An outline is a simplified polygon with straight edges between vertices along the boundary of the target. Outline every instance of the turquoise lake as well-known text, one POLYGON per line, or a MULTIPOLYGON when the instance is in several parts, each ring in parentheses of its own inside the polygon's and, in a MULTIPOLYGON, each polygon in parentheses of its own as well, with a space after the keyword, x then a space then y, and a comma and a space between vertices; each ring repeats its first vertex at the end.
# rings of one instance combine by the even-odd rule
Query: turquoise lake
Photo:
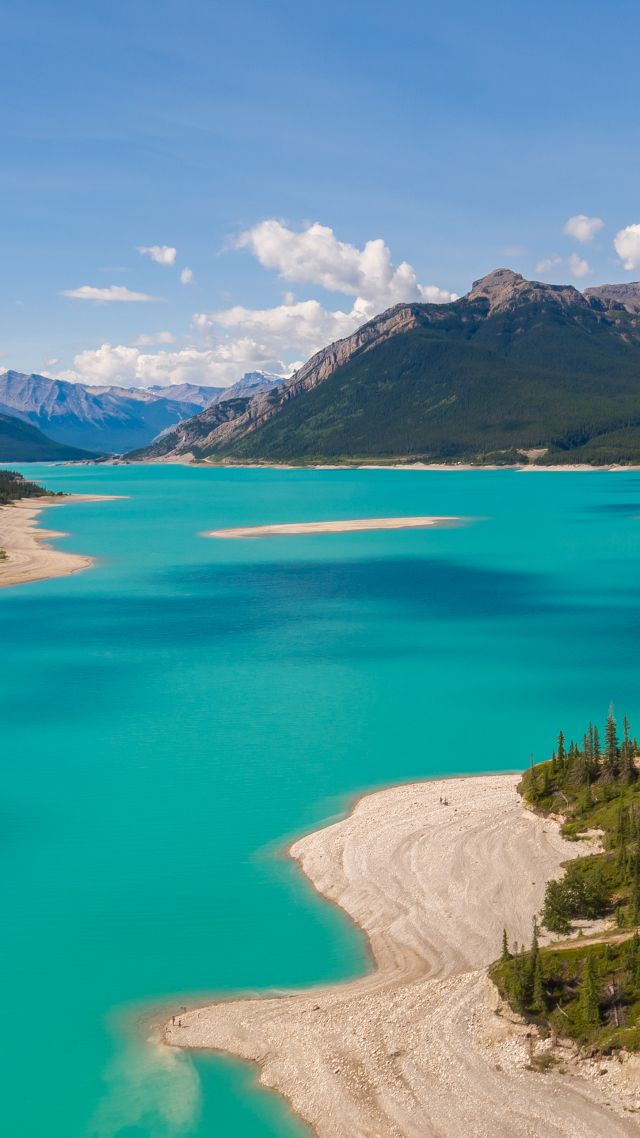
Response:
POLYGON ((559 728, 578 737, 591 717, 604 720, 610 700, 640 733, 638 657, 640 634, 640 475, 631 473, 216 470, 182 467, 28 467, 22 472, 56 490, 128 495, 121 501, 65 506, 41 514, 42 525, 70 532, 58 545, 97 557, 96 568, 71 577, 0 591, 2 774, 0 786, 3 940, 3 1131, 14 1138, 299 1138, 307 1133, 278 1098, 256 1090, 252 1069, 223 1059, 167 1055, 147 1039, 163 1012, 206 994, 295 986, 346 977, 368 967, 364 942, 338 911, 322 903, 279 851, 287 839, 343 812, 352 794, 388 782, 456 773, 518 769, 549 752, 559 728), (463 515, 473 520, 459 528, 223 541, 202 539, 201 531, 220 526, 404 514, 463 515))

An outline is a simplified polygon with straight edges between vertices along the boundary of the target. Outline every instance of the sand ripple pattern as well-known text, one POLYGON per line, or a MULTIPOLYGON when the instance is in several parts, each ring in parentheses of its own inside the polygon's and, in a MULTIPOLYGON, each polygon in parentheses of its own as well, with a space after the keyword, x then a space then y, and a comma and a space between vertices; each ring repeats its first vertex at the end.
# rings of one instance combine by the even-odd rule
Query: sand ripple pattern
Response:
POLYGON ((524 812, 516 790, 517 776, 500 775, 398 786, 363 797, 347 819, 300 839, 290 851, 319 892, 340 906, 368 934, 373 964, 371 973, 353 982, 274 997, 235 1000, 193 1010, 182 1018, 182 1028, 166 1026, 166 1041, 177 1046, 221 1049, 259 1064, 261 1083, 282 1093, 320 1138, 601 1138, 640 1134, 640 1127, 630 1111, 638 1101, 637 1074, 618 1082, 575 1074, 530 1072, 526 1028, 502 1013, 485 968, 498 954, 503 926, 520 943, 529 941, 532 917, 542 904, 545 882, 580 850, 560 836, 557 825, 524 812))

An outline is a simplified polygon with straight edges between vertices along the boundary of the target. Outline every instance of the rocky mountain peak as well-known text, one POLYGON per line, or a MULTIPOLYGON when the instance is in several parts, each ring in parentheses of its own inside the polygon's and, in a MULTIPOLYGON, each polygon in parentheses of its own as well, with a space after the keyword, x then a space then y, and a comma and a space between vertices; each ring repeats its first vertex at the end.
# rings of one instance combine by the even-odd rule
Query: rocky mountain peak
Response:
POLYGON ((493 301, 506 291, 512 291, 517 284, 525 283, 523 276, 507 268, 498 268, 473 283, 469 298, 480 296, 486 297, 493 301))
POLYGON ((525 279, 521 274, 500 267, 474 283, 471 290, 463 300, 472 300, 484 298, 489 301, 489 315, 502 310, 515 308, 521 302, 549 302, 559 307, 578 305, 585 307, 588 303, 576 288, 570 285, 553 285, 538 281, 525 279))

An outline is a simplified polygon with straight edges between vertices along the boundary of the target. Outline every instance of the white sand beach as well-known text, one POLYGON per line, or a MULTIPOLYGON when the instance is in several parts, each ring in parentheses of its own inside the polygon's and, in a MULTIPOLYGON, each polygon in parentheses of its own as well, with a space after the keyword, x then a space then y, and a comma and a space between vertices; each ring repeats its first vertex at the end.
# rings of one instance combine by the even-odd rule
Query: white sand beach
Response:
POLYGON ((37 523, 41 511, 46 508, 77 503, 115 500, 116 496, 88 495, 69 495, 62 497, 25 498, 0 508, 0 548, 7 556, 0 559, 0 587, 12 586, 70 574, 89 567, 94 563, 91 557, 56 549, 47 543, 53 539, 65 536, 62 532, 42 529, 37 523))
POLYGON ((203 536, 222 539, 237 538, 250 538, 279 535, 302 535, 326 533, 342 533, 381 530, 393 530, 451 526, 462 523, 464 519, 455 517, 413 516, 409 517, 372 518, 361 519, 262 525, 243 527, 234 527, 208 531, 203 536))
POLYGON ((499 955, 502 930, 506 926, 511 942, 530 943, 532 917, 541 907, 546 880, 561 872, 561 863, 590 848, 563 840, 557 824, 526 812, 515 789, 520 776, 498 775, 418 783, 382 790, 361 798, 346 819, 296 841, 289 851, 320 894, 340 906, 367 935, 372 959, 372 972, 354 981, 297 992, 231 1000, 192 1010, 165 1026, 165 1040, 174 1047, 219 1049, 258 1064, 261 1083, 283 1095, 319 1138, 578 1138, 620 1138, 640 1133, 635 1111, 640 1110, 640 1059, 575 1062, 574 1048, 564 1048, 563 1073, 531 1071, 531 1051, 548 1045, 528 1038, 528 1028, 501 1005, 486 966, 499 955))

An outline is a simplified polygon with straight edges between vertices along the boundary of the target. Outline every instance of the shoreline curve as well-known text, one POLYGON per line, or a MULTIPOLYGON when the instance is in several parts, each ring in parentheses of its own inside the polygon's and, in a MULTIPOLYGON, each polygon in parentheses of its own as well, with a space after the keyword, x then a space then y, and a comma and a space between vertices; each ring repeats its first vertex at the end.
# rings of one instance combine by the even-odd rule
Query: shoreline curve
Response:
POLYGON ((529 942, 532 918, 542 904, 546 880, 561 873, 561 864, 590 847, 563 839, 557 823, 526 811, 516 791, 519 774, 442 779, 401 785, 363 795, 346 818, 294 841, 289 852, 319 893, 342 908, 367 936, 374 969, 357 979, 274 996, 232 999, 190 1010, 163 1028, 167 1046, 222 1051, 258 1065, 261 1084, 280 1094, 319 1138, 455 1138, 462 1133, 472 1138, 603 1138, 637 1138, 638 1126, 632 1113, 640 1109, 640 1059, 608 1063, 605 1076, 599 1064, 567 1062, 568 1074, 531 1072, 529 1028, 502 1007, 486 968, 498 955, 503 926, 513 942, 529 942))
POLYGON ((116 500, 123 496, 70 494, 61 498, 50 496, 18 499, 11 504, 0 507, 0 547, 6 556, 0 560, 0 588, 30 583, 68 575, 89 568, 95 564, 95 559, 90 556, 57 549, 48 543, 53 540, 67 535, 63 532, 41 528, 37 522, 42 510, 57 506, 116 500))

